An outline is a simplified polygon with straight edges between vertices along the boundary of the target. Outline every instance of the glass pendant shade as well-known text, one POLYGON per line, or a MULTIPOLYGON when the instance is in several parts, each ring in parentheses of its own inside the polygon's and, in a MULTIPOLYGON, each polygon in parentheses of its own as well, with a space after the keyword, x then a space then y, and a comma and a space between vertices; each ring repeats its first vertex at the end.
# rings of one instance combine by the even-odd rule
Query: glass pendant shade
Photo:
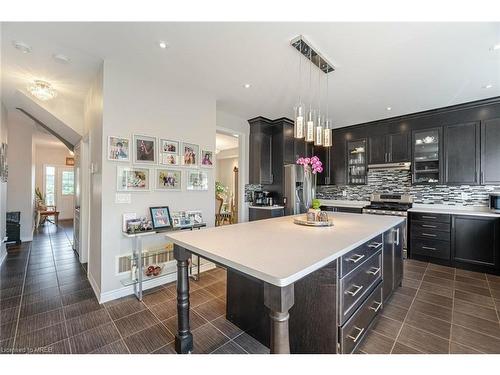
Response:
POLYGON ((314 114, 313 110, 309 110, 307 118, 305 133, 305 141, 308 142, 314 142, 315 127, 314 114))
POLYGON ((331 147, 332 145, 332 137, 331 122, 328 118, 326 121, 325 119, 325 127, 323 130, 323 146, 326 147, 331 147))
POLYGON ((304 121, 305 119, 304 114, 304 110, 303 105, 299 103, 295 108, 294 125, 294 137, 297 138, 304 138, 304 121))
POLYGON ((322 125, 323 119, 320 114, 318 114, 317 119, 315 130, 314 139, 314 145, 317 146, 321 146, 323 143, 323 127, 322 125))

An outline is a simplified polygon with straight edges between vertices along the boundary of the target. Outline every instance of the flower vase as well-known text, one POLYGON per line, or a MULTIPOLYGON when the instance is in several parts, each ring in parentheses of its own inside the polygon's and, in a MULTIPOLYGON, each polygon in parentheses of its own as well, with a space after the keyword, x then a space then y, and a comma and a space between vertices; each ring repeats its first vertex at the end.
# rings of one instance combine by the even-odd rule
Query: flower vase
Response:
POLYGON ((304 166, 304 171, 303 194, 303 198, 304 204, 306 211, 312 207, 312 202, 315 198, 316 188, 316 174, 313 174, 310 166, 306 165, 308 166, 304 166))

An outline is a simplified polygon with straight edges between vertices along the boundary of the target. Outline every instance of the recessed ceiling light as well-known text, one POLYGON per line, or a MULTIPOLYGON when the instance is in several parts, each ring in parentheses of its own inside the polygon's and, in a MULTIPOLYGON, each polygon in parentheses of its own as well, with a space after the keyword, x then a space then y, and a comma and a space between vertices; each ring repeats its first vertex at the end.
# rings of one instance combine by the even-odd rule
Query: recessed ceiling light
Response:
POLYGON ((30 53, 32 50, 31 46, 23 42, 19 41, 14 41, 12 42, 14 47, 24 53, 30 53))
POLYGON ((63 54, 58 53, 54 53, 56 54, 53 54, 53 58, 58 62, 63 64, 67 64, 71 62, 70 58, 63 54))
POLYGON ((243 85, 245 86, 244 87, 248 89, 249 88, 251 87, 251 84, 247 83, 243 85))
POLYGON ((500 43, 497 44, 492 47, 491 48, 492 51, 500 50, 500 43))
POLYGON ((392 109, 393 108, 389 106, 387 107, 386 108, 387 111, 391 111, 392 109))
POLYGON ((493 87, 493 85, 492 84, 489 84, 482 86, 482 88, 487 89, 489 89, 493 87))
POLYGON ((159 41, 158 45, 159 45, 160 48, 165 49, 169 46, 168 45, 165 41, 159 41))
POLYGON ((31 84, 27 88, 31 95, 35 97, 40 100, 45 101, 52 99, 57 96, 57 92, 53 89, 51 83, 41 80, 36 80, 31 84))

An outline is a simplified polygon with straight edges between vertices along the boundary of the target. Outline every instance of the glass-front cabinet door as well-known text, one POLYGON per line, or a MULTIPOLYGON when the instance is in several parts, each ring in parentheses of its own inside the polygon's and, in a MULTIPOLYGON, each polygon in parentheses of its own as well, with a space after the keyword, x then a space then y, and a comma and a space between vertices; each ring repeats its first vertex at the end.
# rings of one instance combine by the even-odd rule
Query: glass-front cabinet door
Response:
POLYGON ((359 185, 367 183, 367 160, 366 143, 366 139, 359 140, 347 141, 347 161, 348 185, 359 185))
POLYGON ((418 184, 437 184, 440 180, 440 154, 441 128, 434 128, 413 132, 413 183, 418 184))

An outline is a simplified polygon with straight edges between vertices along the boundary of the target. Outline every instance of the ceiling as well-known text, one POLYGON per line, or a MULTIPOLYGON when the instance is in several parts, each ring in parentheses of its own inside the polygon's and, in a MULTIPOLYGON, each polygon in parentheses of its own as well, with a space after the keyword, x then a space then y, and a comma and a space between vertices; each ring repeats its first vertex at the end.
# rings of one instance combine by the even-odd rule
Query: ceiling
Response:
POLYGON ((217 152, 236 148, 239 146, 239 142, 238 137, 233 136, 218 132, 216 134, 216 150, 217 152))
MULTIPOLYGON (((103 60, 121 60, 169 85, 183 85, 213 95, 217 100, 217 108, 248 119, 260 115, 271 118, 291 117, 300 92, 304 102, 309 103, 309 70, 304 68, 301 81, 298 72, 299 54, 288 44, 291 39, 302 33, 337 69, 329 75, 329 111, 335 127, 343 126, 500 95, 500 50, 490 51, 493 45, 500 43, 500 23, 211 23, 137 23, 4 23, 2 35, 2 87, 7 102, 16 89, 24 90, 28 82, 35 78, 44 78, 50 81, 59 92, 58 101, 65 101, 64 106, 81 112, 84 97, 103 60), (32 46, 32 54, 22 54, 12 46, 12 40, 20 40, 32 46), (71 59, 71 64, 58 64, 51 56, 55 53, 63 53, 71 59), (168 49, 158 48, 158 40, 166 40, 168 49), (489 90, 482 87, 489 84, 493 85, 489 90), (243 86, 247 83, 251 84, 250 89, 243 86)), ((314 69, 312 84, 314 94, 311 99, 316 103, 318 70, 314 69)))

